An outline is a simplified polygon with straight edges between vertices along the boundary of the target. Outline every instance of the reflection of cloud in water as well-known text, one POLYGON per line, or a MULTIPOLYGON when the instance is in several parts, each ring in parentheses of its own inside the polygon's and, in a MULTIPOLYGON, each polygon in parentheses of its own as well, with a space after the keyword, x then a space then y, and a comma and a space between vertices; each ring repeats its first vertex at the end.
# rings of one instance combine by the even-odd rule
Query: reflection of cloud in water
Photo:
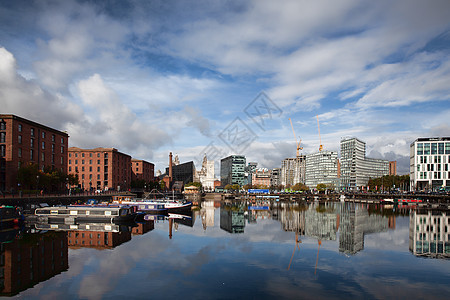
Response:
POLYGON ((366 249, 369 248, 375 248, 375 249, 404 251, 409 249, 409 217, 396 217, 396 226, 395 230, 388 229, 388 231, 383 232, 379 233, 369 234, 365 235, 365 239, 364 244, 366 249))

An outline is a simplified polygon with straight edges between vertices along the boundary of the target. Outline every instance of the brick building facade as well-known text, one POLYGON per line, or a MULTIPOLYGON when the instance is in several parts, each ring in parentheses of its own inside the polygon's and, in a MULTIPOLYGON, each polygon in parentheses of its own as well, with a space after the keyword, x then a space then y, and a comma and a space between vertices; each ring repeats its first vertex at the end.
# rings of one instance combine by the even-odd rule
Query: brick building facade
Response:
POLYGON ((23 165, 29 163, 36 163, 42 171, 45 167, 49 166, 53 169, 57 169, 66 174, 67 172, 67 162, 68 134, 35 122, 14 115, 0 114, 0 191, 5 192, 11 192, 20 189, 20 183, 17 179, 18 169, 23 165))
POLYGON ((131 159, 132 169, 132 179, 133 181, 138 180, 143 180, 146 182, 150 182, 154 180, 154 164, 146 161, 144 160, 131 159))
POLYGON ((71 174, 78 174, 79 180, 79 187, 84 190, 90 190, 94 189, 105 190, 127 190, 130 186, 131 178, 131 156, 120 152, 114 148, 81 149, 76 147, 69 147, 68 172, 71 174))

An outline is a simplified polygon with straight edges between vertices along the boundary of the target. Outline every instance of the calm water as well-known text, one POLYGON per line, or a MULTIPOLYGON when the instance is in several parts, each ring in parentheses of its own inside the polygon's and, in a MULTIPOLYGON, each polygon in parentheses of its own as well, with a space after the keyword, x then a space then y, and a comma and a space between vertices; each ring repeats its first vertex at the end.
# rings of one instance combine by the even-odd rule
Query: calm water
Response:
POLYGON ((106 232, 94 231, 51 231, 27 229, 14 240, 1 245, 3 294, 26 299, 147 299, 151 298, 226 299, 236 298, 243 299, 354 298, 377 299, 395 298, 414 299, 442 299, 450 295, 450 274, 449 213, 440 211, 415 210, 336 203, 299 205, 274 203, 240 204, 207 201, 190 217, 154 220, 132 228, 107 228, 106 232))

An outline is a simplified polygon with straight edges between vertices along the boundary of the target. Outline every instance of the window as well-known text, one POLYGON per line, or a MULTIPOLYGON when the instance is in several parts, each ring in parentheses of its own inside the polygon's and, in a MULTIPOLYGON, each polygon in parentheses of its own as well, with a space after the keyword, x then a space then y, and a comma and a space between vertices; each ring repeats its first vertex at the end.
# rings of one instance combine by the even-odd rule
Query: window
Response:
POLYGON ((100 174, 97 174, 97 180, 100 180, 100 174))
POLYGON ((89 174, 89 179, 92 179, 92 174, 89 174))
POLYGON ((6 145, 0 145, 0 155, 1 157, 5 157, 6 155, 6 145))
POLYGON ((64 148, 65 147, 61 146, 61 154, 65 153, 64 152, 64 148))
POLYGON ((18 137, 18 143, 21 144, 22 144, 22 137, 20 134, 18 137))
POLYGON ((69 172, 73 171, 72 170, 72 167, 70 165, 69 167, 69 172))
POLYGON ((3 119, 0 123, 0 130, 6 130, 6 122, 3 121, 3 119))
POLYGON ((100 172, 100 167, 98 165, 97 169, 97 172, 100 172))
POLYGON ((92 164, 92 160, 89 160, 89 164, 92 164))
POLYGON ((51 149, 52 147, 52 153, 56 152, 54 151, 55 149, 55 145, 53 143, 51 149))
POLYGON ((86 161, 82 160, 82 164, 85 164, 85 162, 86 161))
POLYGON ((82 153, 82 157, 85 157, 85 155, 86 154, 82 153))
POLYGON ((45 149, 45 142, 43 140, 42 145, 42 149, 45 149))
POLYGON ((92 172, 92 166, 90 166, 89 169, 90 172, 92 172))
POLYGON ((89 157, 92 157, 92 153, 91 154, 90 152, 89 157))
POLYGON ((22 132, 22 126, 20 123, 18 126, 18 131, 21 132, 22 132))
POLYGON ((6 133, 4 132, 0 132, 0 141, 1 143, 5 143, 6 141, 6 133))
POLYGON ((82 172, 86 171, 85 170, 84 166, 82 166, 82 172))
POLYGON ((22 156, 22 150, 20 147, 18 150, 18 157, 21 158, 22 156))
POLYGON ((61 138, 61 144, 64 144, 64 138, 61 138))
POLYGON ((100 160, 97 160, 97 164, 100 164, 100 160))
POLYGON ((34 155, 33 156, 34 153, 33 149, 31 149, 30 152, 30 160, 33 160, 35 158, 33 157, 34 155))
POLYGON ((83 173, 82 175, 82 179, 84 180, 85 179, 85 175, 83 173))
POLYGON ((45 160, 45 154, 43 153, 41 153, 41 159, 43 163, 45 160))
POLYGON ((431 154, 437 154, 437 144, 435 143, 431 143, 431 154))
POLYGON ((78 157, 78 153, 75 153, 75 157, 78 157))
POLYGON ((55 156, 56 155, 52 154, 51 162, 54 163, 55 161, 54 160, 55 156))
POLYGON ((438 146, 438 154, 444 154, 444 143, 439 143, 438 146))
POLYGON ((75 160, 75 164, 78 164, 78 160, 75 160))
POLYGON ((31 136, 34 137, 34 128, 31 128, 31 136))
POLYGON ((55 136, 56 135, 52 134, 52 142, 55 142, 55 136))

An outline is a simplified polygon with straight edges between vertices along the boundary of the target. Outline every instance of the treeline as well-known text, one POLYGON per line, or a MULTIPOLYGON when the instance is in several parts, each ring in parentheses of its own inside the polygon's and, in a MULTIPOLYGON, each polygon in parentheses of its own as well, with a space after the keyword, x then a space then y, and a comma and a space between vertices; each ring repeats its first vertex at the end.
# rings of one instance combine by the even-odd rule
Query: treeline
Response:
POLYGON ((410 182, 410 175, 386 175, 378 178, 369 179, 368 184, 370 191, 376 192, 382 190, 386 191, 397 190, 397 189, 402 190, 408 190, 410 182))

